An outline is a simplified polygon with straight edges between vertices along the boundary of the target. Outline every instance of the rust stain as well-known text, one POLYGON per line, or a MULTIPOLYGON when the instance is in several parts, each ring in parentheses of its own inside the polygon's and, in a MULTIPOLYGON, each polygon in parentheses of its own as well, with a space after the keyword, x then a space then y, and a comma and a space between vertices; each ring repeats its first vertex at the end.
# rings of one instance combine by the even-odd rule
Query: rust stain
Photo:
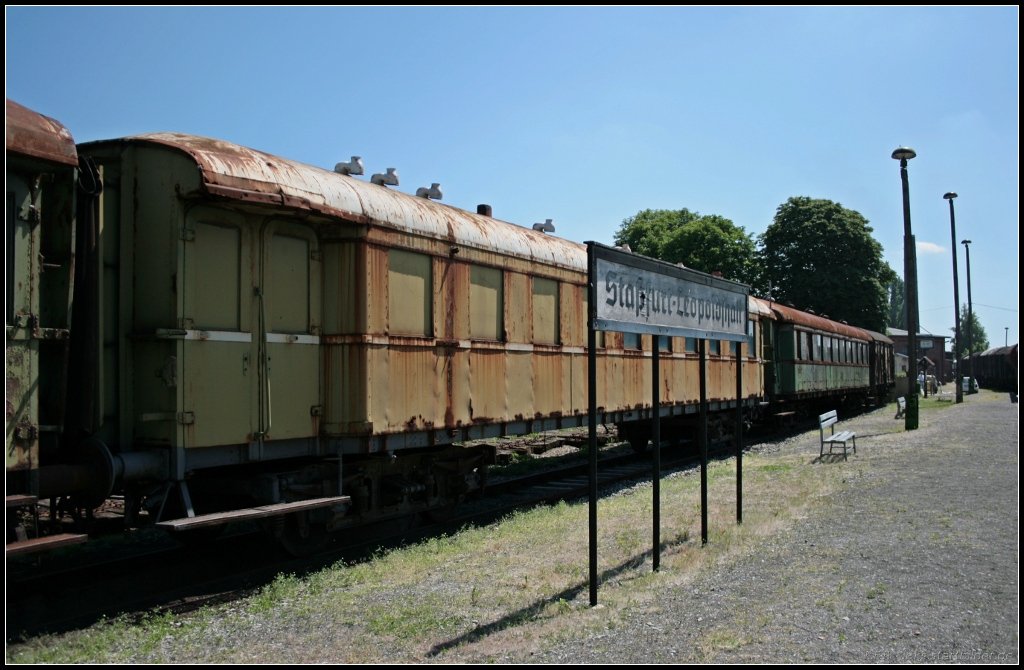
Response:
POLYGON ((36 112, 8 99, 6 103, 6 148, 9 153, 16 153, 43 159, 48 161, 77 167, 78 161, 76 146, 72 135, 60 122, 36 112))
POLYGON ((788 307, 773 302, 770 307, 778 316, 778 320, 838 334, 855 339, 866 341, 870 341, 871 337, 868 332, 862 329, 788 307))
POLYGON ((153 133, 119 140, 124 143, 162 145, 189 155, 199 167, 204 189, 209 193, 246 202, 264 203, 337 217, 354 223, 402 231, 438 240, 457 240, 457 245, 547 266, 586 272, 586 249, 583 245, 527 228, 386 188, 355 178, 219 140, 177 133, 153 133))

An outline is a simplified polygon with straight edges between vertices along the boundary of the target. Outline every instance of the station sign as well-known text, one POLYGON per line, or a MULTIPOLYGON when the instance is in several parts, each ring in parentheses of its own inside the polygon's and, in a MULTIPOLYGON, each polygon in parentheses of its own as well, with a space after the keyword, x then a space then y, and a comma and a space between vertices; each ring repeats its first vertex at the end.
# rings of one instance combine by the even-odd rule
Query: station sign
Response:
POLYGON ((596 298, 589 314, 593 329, 647 334, 739 341, 748 341, 748 304, 749 286, 596 243, 588 242, 588 257, 590 276, 596 298))

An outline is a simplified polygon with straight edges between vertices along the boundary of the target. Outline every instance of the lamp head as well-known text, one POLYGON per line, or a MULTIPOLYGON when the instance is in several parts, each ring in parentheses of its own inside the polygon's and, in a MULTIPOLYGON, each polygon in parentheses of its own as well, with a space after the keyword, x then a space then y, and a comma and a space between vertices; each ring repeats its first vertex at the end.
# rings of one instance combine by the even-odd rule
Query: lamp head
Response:
POLYGON ((949 200, 951 200, 959 196, 958 195, 958 194, 954 192, 948 192, 944 194, 943 198, 949 200))
POLYGON ((915 158, 917 154, 912 148, 900 146, 893 151, 891 157, 896 160, 909 160, 915 158))

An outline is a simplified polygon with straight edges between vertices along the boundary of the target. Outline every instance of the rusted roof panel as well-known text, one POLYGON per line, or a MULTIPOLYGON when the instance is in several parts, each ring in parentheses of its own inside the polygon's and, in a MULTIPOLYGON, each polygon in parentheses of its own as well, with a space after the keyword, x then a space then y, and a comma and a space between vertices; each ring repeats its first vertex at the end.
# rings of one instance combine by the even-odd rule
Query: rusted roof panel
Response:
POLYGON ((586 251, 583 245, 391 189, 317 167, 285 159, 223 141, 176 133, 156 133, 126 138, 126 142, 158 144, 184 152, 192 158, 200 169, 205 189, 214 194, 251 202, 267 202, 391 228, 489 251, 496 251, 540 263, 565 267, 582 272, 586 272, 586 251))
POLYGON ((761 299, 752 296, 748 296, 748 309, 749 313, 756 314, 760 317, 775 318, 775 316, 771 309, 770 303, 761 299))
POLYGON ((78 158, 74 140, 70 132, 58 121, 35 112, 7 98, 6 103, 6 152, 17 153, 53 162, 78 167, 78 158))
POLYGON ((865 330, 818 316, 776 303, 772 303, 771 308, 778 316, 780 321, 792 323, 811 328, 831 332, 855 339, 866 340, 872 340, 871 336, 865 330))
POLYGON ((865 333, 867 333, 871 339, 885 343, 890 345, 894 344, 893 340, 883 334, 865 329, 863 329, 865 333))

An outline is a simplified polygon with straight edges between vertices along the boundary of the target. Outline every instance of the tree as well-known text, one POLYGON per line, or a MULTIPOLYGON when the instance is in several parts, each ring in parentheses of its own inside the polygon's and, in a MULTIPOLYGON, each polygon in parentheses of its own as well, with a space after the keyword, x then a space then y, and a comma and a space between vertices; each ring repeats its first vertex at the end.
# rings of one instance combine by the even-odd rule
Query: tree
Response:
POLYGON ((977 313, 971 313, 971 319, 968 319, 968 313, 967 304, 961 305, 961 320, 962 342, 957 344, 957 359, 963 358, 967 356, 969 341, 971 353, 980 353, 986 351, 990 346, 985 329, 981 326, 977 313))
POLYGON ((672 263, 682 263, 687 267, 708 273, 719 271, 726 278, 750 284, 754 281, 757 273, 755 243, 745 230, 728 219, 717 215, 703 215, 684 209, 678 210, 642 210, 638 214, 623 221, 614 238, 616 245, 628 244, 633 252, 672 263))
POLYGON ((894 276, 887 286, 889 308, 887 326, 907 330, 907 318, 905 285, 902 279, 898 276, 894 276))
POLYGON ((773 299, 840 321, 883 333, 888 321, 887 287, 897 275, 882 258, 882 246, 871 236, 872 228, 861 214, 829 200, 793 197, 779 207, 772 223, 760 237, 761 291, 770 294, 773 299))

